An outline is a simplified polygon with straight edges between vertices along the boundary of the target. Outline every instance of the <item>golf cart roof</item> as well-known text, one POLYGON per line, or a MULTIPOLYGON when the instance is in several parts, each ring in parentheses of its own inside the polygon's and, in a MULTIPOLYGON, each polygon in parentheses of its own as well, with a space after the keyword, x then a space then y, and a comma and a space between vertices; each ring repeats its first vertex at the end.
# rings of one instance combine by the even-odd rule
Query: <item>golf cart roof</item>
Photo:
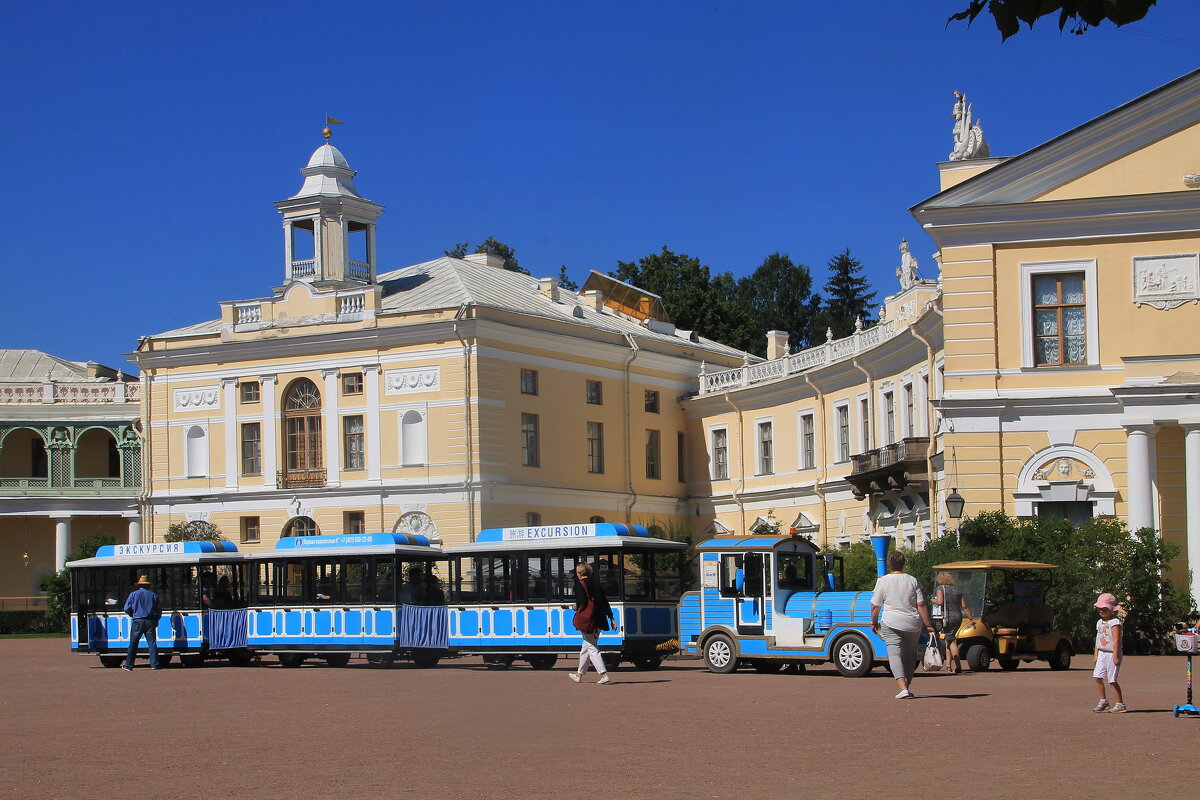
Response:
POLYGON ((1019 569, 1043 569, 1050 570, 1057 569, 1056 565, 1044 563, 1006 560, 975 560, 946 563, 934 566, 935 570, 979 570, 1002 569, 1010 570, 1019 569))

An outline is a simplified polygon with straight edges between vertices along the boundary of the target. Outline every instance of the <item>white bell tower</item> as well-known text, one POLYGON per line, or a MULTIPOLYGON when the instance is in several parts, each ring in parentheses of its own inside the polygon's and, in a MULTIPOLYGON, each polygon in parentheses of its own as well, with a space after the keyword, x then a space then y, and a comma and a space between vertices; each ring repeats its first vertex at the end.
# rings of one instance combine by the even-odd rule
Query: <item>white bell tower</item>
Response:
POLYGON ((353 183, 355 172, 338 149, 327 143, 317 149, 301 172, 305 181, 297 194, 275 204, 283 217, 285 248, 284 284, 300 281, 323 287, 373 284, 376 279, 376 219, 385 209, 358 195, 353 183))

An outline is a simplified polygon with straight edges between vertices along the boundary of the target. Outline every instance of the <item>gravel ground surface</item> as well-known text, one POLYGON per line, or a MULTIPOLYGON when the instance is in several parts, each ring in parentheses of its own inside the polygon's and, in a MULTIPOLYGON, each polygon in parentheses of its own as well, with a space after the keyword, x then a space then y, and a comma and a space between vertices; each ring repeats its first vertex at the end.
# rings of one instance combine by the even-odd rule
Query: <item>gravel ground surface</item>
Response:
POLYGON ((1121 673, 1130 714, 1095 714, 1089 654, 1064 673, 1027 665, 1011 673, 917 675, 914 700, 894 701, 895 683, 880 669, 863 679, 843 679, 831 668, 806 673, 709 675, 697 661, 673 661, 654 672, 615 671, 613 685, 574 684, 564 659, 551 671, 535 671, 520 662, 507 671, 486 670, 478 659, 452 659, 433 669, 371 667, 358 658, 342 669, 315 662, 285 670, 272 658, 243 669, 218 663, 190 669, 172 665, 153 674, 141 660, 133 673, 101 667, 95 657, 72 656, 64 639, 0 640, 0 797, 5 798, 533 798, 954 798, 1183 798, 1199 796, 1200 719, 1173 718, 1172 707, 1185 701, 1184 657, 1131 657, 1121 673))

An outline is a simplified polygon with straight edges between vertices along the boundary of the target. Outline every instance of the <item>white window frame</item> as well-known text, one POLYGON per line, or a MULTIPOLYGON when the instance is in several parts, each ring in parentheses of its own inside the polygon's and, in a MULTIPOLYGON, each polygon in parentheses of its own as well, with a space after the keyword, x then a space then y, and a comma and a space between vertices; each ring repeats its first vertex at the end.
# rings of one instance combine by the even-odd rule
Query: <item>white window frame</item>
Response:
POLYGON ((730 480, 730 444, 729 427, 724 425, 710 427, 708 431, 709 471, 711 480, 730 480), (717 473, 716 445, 715 438, 718 433, 724 433, 725 439, 725 475, 720 477, 717 473))
POLYGON ((815 409, 807 408, 797 411, 797 438, 798 466, 800 470, 816 469, 818 446, 818 435, 816 423, 815 409), (805 438, 805 420, 811 421, 812 427, 812 448, 811 453, 806 449, 805 438))
POLYGON ((834 423, 833 430, 835 449, 835 463, 844 463, 849 461, 851 457, 850 449, 853 445, 853 435, 849 429, 850 423, 850 403, 848 400, 834 404, 834 423), (847 439, 843 446, 840 431, 841 425, 839 416, 841 412, 845 414, 847 429, 847 439))
POLYGON ((912 438, 919 435, 916 420, 917 411, 919 407, 917 393, 917 387, 910 377, 900 387, 903 413, 904 417, 901 421, 901 431, 905 434, 899 438, 912 438))
POLYGON ((1042 370, 1051 369, 1067 369, 1099 365, 1097 264, 1095 259, 1020 263, 1021 335, 1021 368, 1042 370), (1085 315, 1086 361, 1085 365, 1037 366, 1034 352, 1032 278, 1039 274, 1080 273, 1084 274, 1085 296, 1085 315))
POLYGON ((871 406, 868 394, 857 395, 856 404, 857 413, 855 418, 856 426, 850 437, 850 447, 854 449, 855 437, 857 437, 857 452, 861 454, 870 451, 872 439, 878 438, 870 418, 871 406))

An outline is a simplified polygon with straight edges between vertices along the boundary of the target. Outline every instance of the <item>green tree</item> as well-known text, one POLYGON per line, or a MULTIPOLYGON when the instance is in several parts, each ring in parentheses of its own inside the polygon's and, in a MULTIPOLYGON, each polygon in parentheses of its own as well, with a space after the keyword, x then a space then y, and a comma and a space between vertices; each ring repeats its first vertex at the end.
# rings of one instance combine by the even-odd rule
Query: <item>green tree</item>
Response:
POLYGON ((557 282, 559 286, 570 291, 578 292, 580 286, 568 276, 566 265, 561 265, 557 278, 557 282))
POLYGON ((872 546, 866 542, 856 542, 849 548, 845 550, 836 549, 831 551, 843 556, 843 566, 845 589, 855 591, 865 591, 873 589, 877 579, 877 571, 875 555, 872 546))
MULTIPOLYGON (((813 282, 810 270, 806 265, 794 263, 788 255, 775 252, 768 256, 754 272, 739 281, 739 289, 746 308, 746 316, 753 321, 753 347, 742 347, 760 355, 765 355, 766 333, 772 329, 789 332, 789 350, 793 352, 817 343, 812 338, 815 315, 812 290, 813 282)), ((816 308, 819 308, 820 298, 816 297, 816 308)))
POLYGON ((873 323, 871 312, 875 296, 867 279, 859 274, 863 271, 863 263, 852 257, 849 248, 830 259, 827 265, 830 275, 824 287, 825 302, 818 327, 824 326, 832 330, 834 338, 842 338, 854 332, 856 319, 861 319, 864 328, 873 323))
MULTIPOLYGON (((40 581, 40 588, 47 593, 47 609, 46 614, 48 627, 57 632, 65 631, 71 608, 71 587, 69 570, 65 568, 57 572, 44 575, 40 581)), ((100 547, 117 543, 115 537, 110 534, 99 531, 81 539, 76 550, 67 556, 67 562, 93 557, 100 547)))
POLYGON ((457 243, 452 249, 443 251, 445 255, 456 258, 463 258, 469 253, 488 253, 499 256, 504 259, 504 269, 527 275, 530 274, 528 270, 521 267, 516 257, 514 248, 490 236, 472 251, 469 242, 457 243))
POLYGON ((969 26, 986 7, 1004 41, 1019 32, 1021 23, 1025 23, 1031 30, 1035 22, 1046 16, 1057 13, 1060 32, 1071 23, 1071 33, 1081 35, 1090 27, 1096 26, 1107 20, 1118 26, 1141 20, 1155 4, 1156 0, 1031 0, 970 0, 969 5, 963 10, 951 16, 947 23, 966 20, 969 26))
POLYGON ((218 542, 225 540, 218 526, 203 520, 194 520, 188 522, 171 524, 163 538, 163 542, 204 541, 218 542))

